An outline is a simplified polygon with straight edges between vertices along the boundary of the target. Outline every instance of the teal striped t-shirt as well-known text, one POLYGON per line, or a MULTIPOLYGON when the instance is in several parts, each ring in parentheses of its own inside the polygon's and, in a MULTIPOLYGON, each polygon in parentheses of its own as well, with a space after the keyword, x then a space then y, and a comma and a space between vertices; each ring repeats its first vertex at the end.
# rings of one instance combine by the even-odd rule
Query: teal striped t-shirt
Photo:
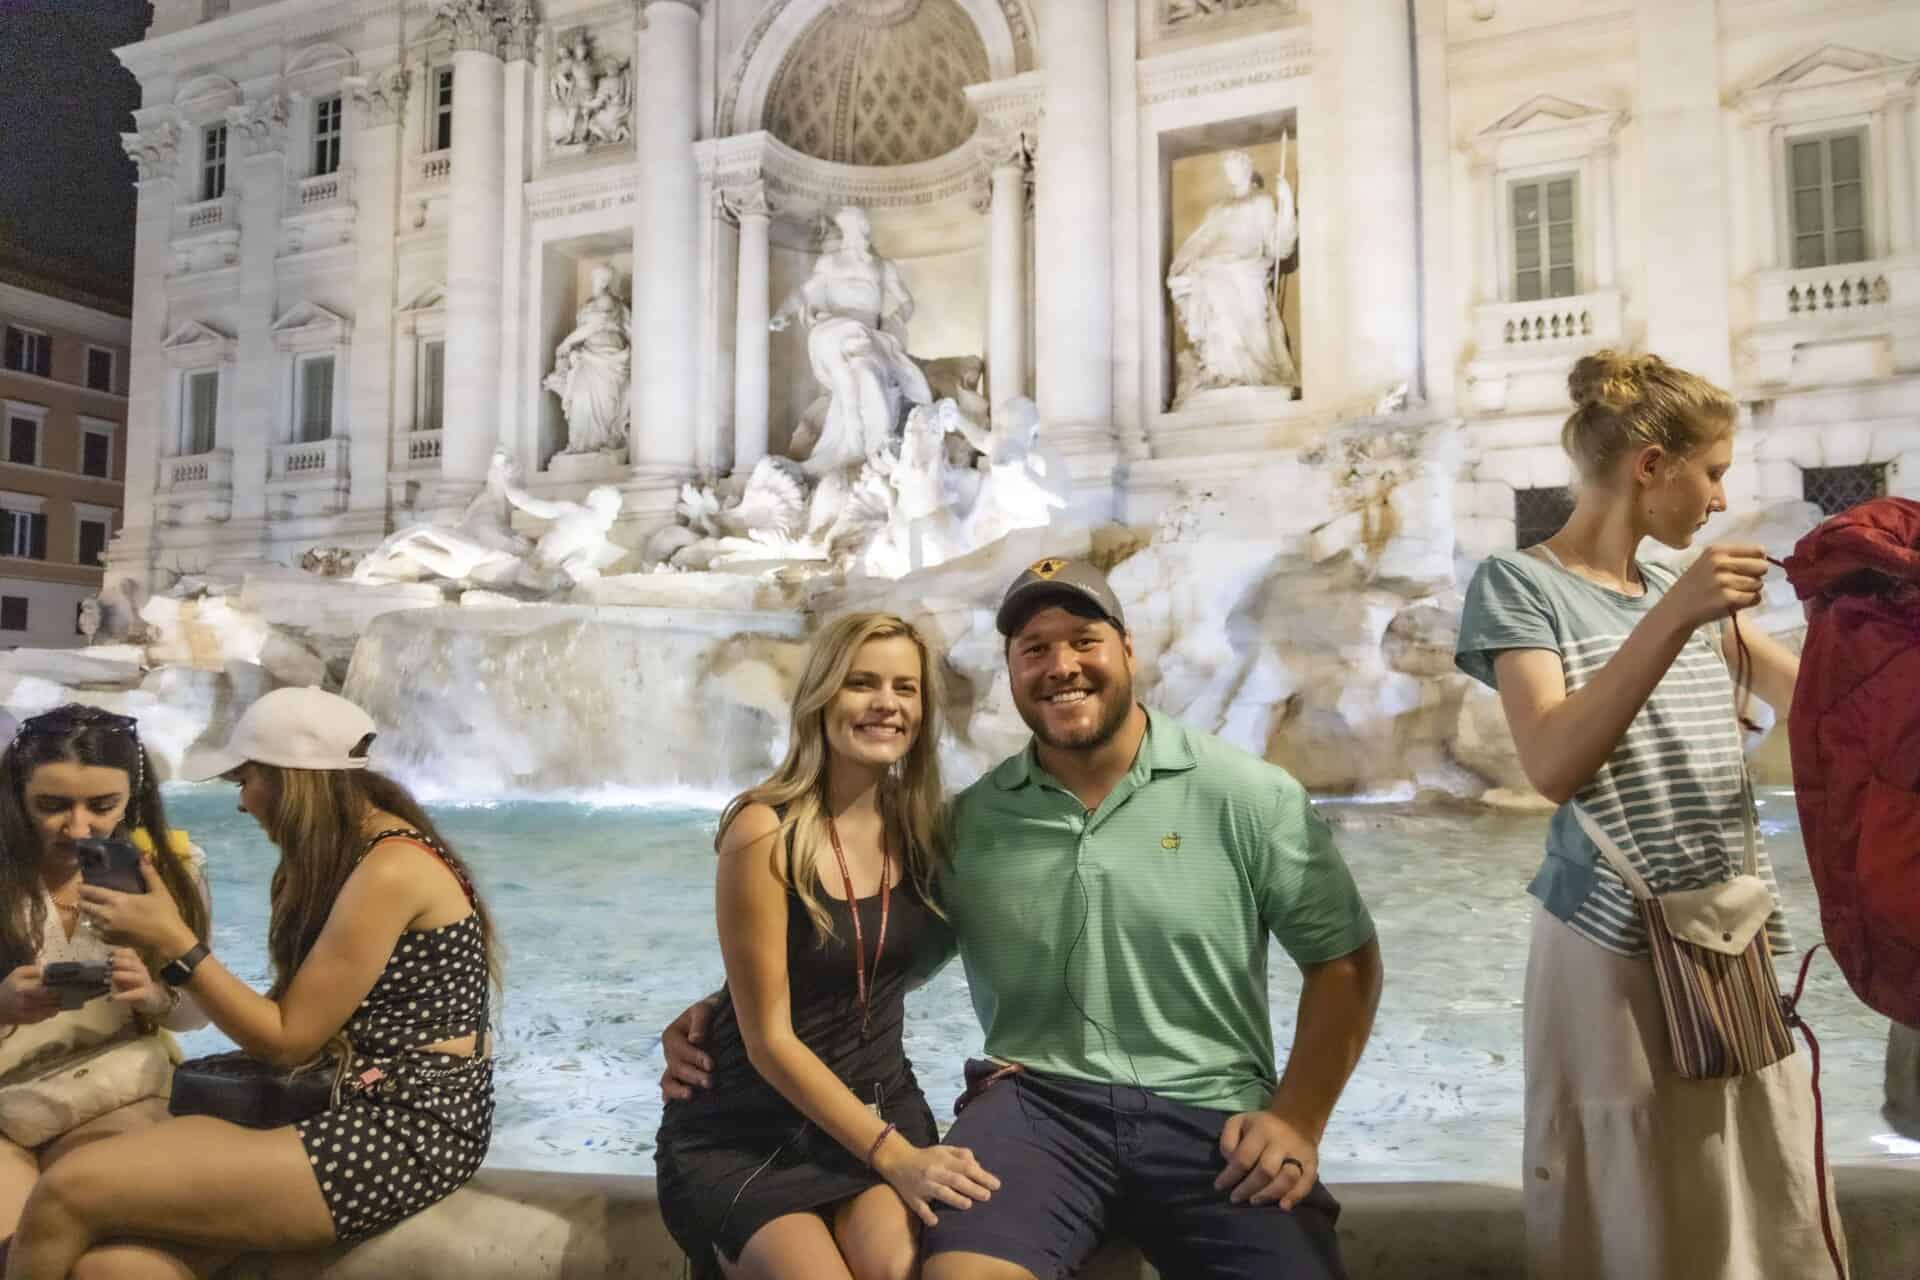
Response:
MULTIPOLYGON (((1732 681, 1710 627, 1694 632, 1599 771, 1550 821, 1545 861, 1528 888, 1550 912, 1595 944, 1622 955, 1646 953, 1645 931, 1631 894, 1578 825, 1572 805, 1585 807, 1656 894, 1705 887, 1744 871, 1746 765, 1732 681)), ((1455 653, 1460 670, 1497 689, 1494 662, 1503 650, 1544 649, 1559 654, 1569 695, 1592 680, 1673 583, 1670 571, 1637 561, 1646 590, 1639 596, 1623 595, 1524 552, 1501 552, 1483 562, 1468 588, 1455 653)), ((1767 925, 1770 948, 1777 953, 1791 949, 1767 852, 1762 841, 1757 850, 1758 872, 1773 893, 1775 907, 1767 925)))

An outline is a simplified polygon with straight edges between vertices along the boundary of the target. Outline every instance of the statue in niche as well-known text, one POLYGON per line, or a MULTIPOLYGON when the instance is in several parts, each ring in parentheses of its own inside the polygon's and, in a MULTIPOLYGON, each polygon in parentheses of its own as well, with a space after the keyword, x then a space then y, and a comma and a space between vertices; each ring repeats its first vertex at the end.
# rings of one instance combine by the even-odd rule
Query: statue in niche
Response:
POLYGON ((616 452, 627 447, 632 330, 630 310, 613 291, 614 271, 603 264, 591 272, 591 296, 576 312, 576 326, 557 347, 555 368, 541 384, 560 397, 567 426, 567 441, 562 454, 616 452))
POLYGON ((1181 353, 1176 374, 1175 408, 1196 392, 1229 387, 1297 387, 1299 382, 1280 311, 1281 265, 1297 248, 1297 213, 1290 183, 1276 173, 1273 192, 1267 192, 1249 154, 1235 150, 1223 157, 1232 196, 1213 206, 1175 254, 1166 283, 1189 347, 1181 353))
POLYGON ((894 439, 906 406, 928 404, 932 397, 925 375, 906 351, 906 326, 913 312, 913 300, 892 263, 871 249, 871 225, 863 208, 848 205, 835 215, 841 241, 817 260, 809 279, 789 296, 771 319, 770 328, 781 332, 797 319, 805 331, 810 369, 825 392, 823 407, 818 400, 795 438, 794 453, 812 476, 859 463, 894 439), (817 435, 807 429, 818 420, 817 435))
POLYGON ((549 92, 548 123, 549 139, 555 147, 580 147, 627 141, 631 135, 631 110, 630 61, 618 61, 603 65, 596 62, 588 32, 577 29, 570 44, 562 46, 556 58, 549 92))

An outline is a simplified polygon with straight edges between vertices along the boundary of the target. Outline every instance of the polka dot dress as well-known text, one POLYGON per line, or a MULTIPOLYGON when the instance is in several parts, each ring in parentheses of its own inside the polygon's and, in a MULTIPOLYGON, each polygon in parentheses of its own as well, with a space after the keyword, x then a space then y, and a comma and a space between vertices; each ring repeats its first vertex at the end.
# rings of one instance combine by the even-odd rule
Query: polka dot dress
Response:
MULTIPOLYGON (((379 978, 344 1028, 355 1050, 340 1103, 296 1126, 341 1242, 356 1240, 379 1231, 439 1201, 474 1176, 488 1149, 494 1105, 491 1059, 424 1052, 422 1046, 474 1034, 484 1041, 488 1025, 488 977, 485 944, 477 912, 443 928, 403 932, 379 978)), ((369 842, 400 836, 433 848, 418 832, 386 832, 369 842)))

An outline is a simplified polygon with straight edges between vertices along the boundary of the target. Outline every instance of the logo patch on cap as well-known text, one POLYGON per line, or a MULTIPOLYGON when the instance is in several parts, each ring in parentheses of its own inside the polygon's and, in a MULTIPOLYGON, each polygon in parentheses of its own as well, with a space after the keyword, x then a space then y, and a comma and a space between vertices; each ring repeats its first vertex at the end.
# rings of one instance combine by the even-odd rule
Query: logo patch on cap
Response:
POLYGON ((1049 557, 1038 561, 1029 566, 1028 572, 1044 580, 1050 580, 1069 564, 1067 560, 1061 558, 1049 557))

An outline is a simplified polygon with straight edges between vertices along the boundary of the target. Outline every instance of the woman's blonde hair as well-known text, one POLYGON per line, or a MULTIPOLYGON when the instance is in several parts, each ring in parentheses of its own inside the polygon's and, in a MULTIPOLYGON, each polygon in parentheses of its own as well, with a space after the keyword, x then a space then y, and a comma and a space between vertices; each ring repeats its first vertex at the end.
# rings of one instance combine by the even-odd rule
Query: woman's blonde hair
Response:
MULTIPOLYGON (((438 844, 451 868, 471 887, 472 872, 445 841, 420 805, 401 784, 373 770, 303 770, 248 762, 268 783, 273 800, 263 828, 282 854, 270 884, 269 954, 273 970, 272 998, 283 996, 298 968, 317 941, 339 895, 367 848, 362 825, 369 811, 386 811, 438 844)), ((491 915, 475 888, 472 908, 479 917, 491 976, 497 987, 501 977, 500 948, 491 915)))
POLYGON ((778 873, 803 904, 822 945, 834 936, 833 924, 822 901, 821 858, 831 857, 825 817, 829 750, 824 712, 844 685, 859 649, 868 642, 903 637, 912 641, 920 657, 922 714, 918 732, 906 755, 890 770, 880 790, 880 810, 887 829, 903 835, 905 869, 922 897, 937 912, 932 885, 938 863, 945 856, 944 795, 938 762, 939 710, 944 700, 940 664, 916 629, 897 615, 871 612, 845 615, 818 632, 791 704, 789 745, 783 762, 769 778, 732 799, 718 824, 721 838, 742 810, 751 804, 767 804, 782 816, 774 860, 778 873), (778 856, 790 841, 791 857, 778 856))
POLYGON ((1635 449, 1658 445, 1677 460, 1731 433, 1738 411, 1728 393, 1702 377, 1670 365, 1656 355, 1637 355, 1606 349, 1579 358, 1568 377, 1568 390, 1576 407, 1562 429, 1562 444, 1585 480, 1600 479, 1619 459, 1635 449))

